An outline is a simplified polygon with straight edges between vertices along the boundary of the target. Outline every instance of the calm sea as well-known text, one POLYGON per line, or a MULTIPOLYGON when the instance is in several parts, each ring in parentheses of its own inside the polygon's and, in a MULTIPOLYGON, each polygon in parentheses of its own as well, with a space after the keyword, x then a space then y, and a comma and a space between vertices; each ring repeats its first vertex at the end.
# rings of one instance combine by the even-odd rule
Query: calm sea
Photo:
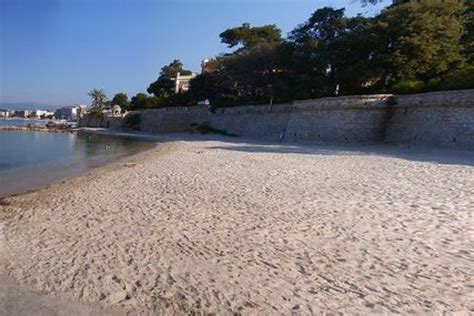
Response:
MULTIPOLYGON (((72 176, 83 173, 93 168, 125 156, 151 148, 154 144, 150 143, 112 137, 88 134, 64 133, 53 133, 26 131, 0 131, 0 197, 12 194, 19 193, 72 176)), ((0 124, 6 125, 6 120, 0 120, 0 124)))
POLYGON ((29 124, 32 126, 44 126, 50 121, 48 120, 25 119, 13 119, 8 118, 10 119, 0 119, 0 126, 19 126, 21 127, 26 126, 29 124))

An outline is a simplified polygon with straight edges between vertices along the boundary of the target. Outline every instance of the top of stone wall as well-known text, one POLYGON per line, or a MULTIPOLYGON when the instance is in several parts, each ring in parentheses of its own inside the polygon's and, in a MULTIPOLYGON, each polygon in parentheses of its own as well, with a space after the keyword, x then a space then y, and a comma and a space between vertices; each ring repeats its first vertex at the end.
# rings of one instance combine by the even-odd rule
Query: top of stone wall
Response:
POLYGON ((355 96, 333 97, 295 101, 291 103, 267 105, 248 105, 217 109, 216 113, 225 114, 263 113, 274 112, 282 113, 287 112, 292 112, 322 110, 347 109, 364 108, 371 109, 378 108, 382 108, 386 106, 386 101, 391 95, 359 95, 355 96))
MULTIPOLYGON (((460 90, 458 91, 445 91, 406 95, 379 94, 375 95, 360 95, 333 97, 295 101, 291 103, 267 105, 246 105, 233 107, 219 108, 215 112, 219 114, 232 114, 263 113, 276 112, 281 113, 288 112, 348 109, 375 109, 388 107, 387 101, 390 97, 394 97, 396 102, 392 106, 399 107, 413 106, 420 107, 474 107, 474 90, 460 90)), ((183 113, 190 112, 194 114, 208 111, 207 106, 196 106, 194 107, 176 107, 146 110, 153 112, 183 113)))
POLYGON ((407 95, 400 95, 396 96, 396 107, 465 107, 474 107, 474 90, 469 90, 445 91, 437 92, 433 92, 417 94, 407 95))

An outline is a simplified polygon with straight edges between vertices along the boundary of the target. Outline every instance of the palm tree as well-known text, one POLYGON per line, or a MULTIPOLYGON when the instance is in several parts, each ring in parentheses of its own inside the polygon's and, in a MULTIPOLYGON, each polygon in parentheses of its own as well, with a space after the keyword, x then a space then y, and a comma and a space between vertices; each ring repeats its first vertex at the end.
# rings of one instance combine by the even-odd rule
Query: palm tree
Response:
POLYGON ((92 89, 88 94, 92 99, 91 108, 92 106, 92 112, 95 113, 102 113, 102 111, 106 105, 107 99, 107 98, 103 90, 104 89, 92 89))

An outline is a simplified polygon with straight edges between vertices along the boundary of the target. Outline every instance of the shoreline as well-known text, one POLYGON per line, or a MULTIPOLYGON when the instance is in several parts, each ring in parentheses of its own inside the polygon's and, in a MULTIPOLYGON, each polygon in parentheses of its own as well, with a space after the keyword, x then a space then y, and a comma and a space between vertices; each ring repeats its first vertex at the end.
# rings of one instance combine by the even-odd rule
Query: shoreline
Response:
MULTIPOLYGON (((31 313, 46 315, 59 314, 78 315, 102 315, 115 316, 124 315, 124 312, 112 307, 95 306, 89 302, 83 302, 72 299, 70 297, 54 296, 49 296, 24 284, 20 284, 9 276, 4 274, 5 260, 1 256, 0 261, 0 314, 4 312, 8 314, 21 315, 31 315, 31 313)), ((120 157, 113 161, 93 168, 84 173, 74 175, 40 186, 33 188, 23 192, 0 197, 0 255, 5 251, 4 246, 6 240, 3 229, 8 222, 11 214, 6 213, 1 209, 14 206, 10 201, 14 199, 20 199, 28 196, 41 194, 42 191, 57 190, 61 190, 61 186, 67 183, 73 182, 83 183, 114 170, 118 167, 125 168, 131 164, 140 163, 150 151, 156 151, 160 145, 158 143, 154 146, 146 150, 120 157)))
POLYGON ((22 127, 18 126, 0 126, 0 131, 34 131, 38 132, 59 133, 73 133, 75 129, 71 128, 51 128, 39 126, 22 127))
MULTIPOLYGON (((8 191, 0 192, 0 202, 10 197, 19 196, 47 188, 53 184, 62 183, 70 179, 91 173, 98 169, 105 167, 108 165, 124 161, 128 158, 147 151, 152 150, 159 145, 159 139, 148 139, 140 137, 124 137, 118 134, 113 133, 102 133, 98 131, 87 131, 88 134, 104 137, 108 137, 120 139, 126 139, 134 141, 151 143, 149 147, 129 152, 121 153, 114 157, 112 157, 112 161, 107 160, 103 157, 95 157, 88 161, 88 166, 79 166, 74 162, 65 162, 59 165, 46 166, 45 168, 51 171, 46 174, 42 175, 43 168, 40 173, 36 167, 26 166, 2 171, 4 176, 20 174, 20 177, 30 177, 32 174, 35 179, 33 182, 21 185, 10 193, 8 191)), ((55 133, 70 132, 72 131, 50 131, 40 130, 40 132, 51 132, 55 133)), ((82 134, 83 130, 78 129, 71 132, 82 134)), ((31 132, 38 132, 34 129, 20 129, 31 132)), ((11 131, 17 131, 16 128, 11 131)))
MULTIPOLYGON (((4 195, 0 195, 0 206, 9 198, 18 197, 46 189, 54 185, 58 185, 73 179, 89 175, 97 171, 110 167, 116 167, 122 164, 126 164, 129 160, 151 151, 156 150, 158 146, 175 143, 183 141, 210 141, 222 139, 231 142, 253 143, 265 146, 297 147, 330 148, 336 148, 343 151, 353 152, 352 151, 370 152, 372 148, 380 148, 389 150, 398 150, 414 157, 428 153, 439 152, 449 156, 459 153, 461 157, 458 159, 454 158, 455 163, 474 165, 474 159, 463 159, 472 153, 474 156, 474 151, 448 148, 440 148, 417 146, 382 144, 375 145, 371 144, 361 145, 342 145, 332 144, 322 145, 307 143, 286 143, 282 142, 278 143, 242 138, 212 134, 199 134, 187 133, 165 134, 152 134, 144 132, 140 132, 119 130, 112 130, 105 128, 78 127, 67 131, 46 131, 49 132, 71 132, 84 135, 94 135, 138 141, 154 143, 153 147, 137 152, 129 153, 114 159, 114 161, 101 163, 87 170, 55 179, 51 182, 47 182, 33 187, 21 192, 4 195)), ((31 129, 19 127, 23 130, 28 131, 37 131, 31 129)), ((439 163, 446 163, 445 159, 440 159, 439 163)), ((2 126, 0 126, 0 131, 2 131, 2 126)))
MULTIPOLYGON (((160 135, 147 137, 161 140, 156 147, 102 167, 35 192, 7 198, 8 205, 0 205, 0 216, 6 217, 5 235, 8 248, 2 256, 8 276, 24 287, 58 299, 84 303, 102 308, 114 308, 134 314, 196 312, 239 313, 302 312, 331 311, 369 313, 411 312, 466 312, 474 308, 468 303, 466 278, 474 273, 467 253, 472 221, 468 205, 474 202, 468 192, 474 183, 474 160, 471 153, 432 151, 428 154, 409 151, 404 155, 400 148, 378 146, 353 148, 280 144, 267 144, 217 136, 160 135), (383 279, 385 290, 377 285, 383 279), (444 267, 456 269, 455 275, 444 267)), ((129 137, 144 137, 133 133, 129 137)))
MULTIPOLYGON (((59 314, 78 315, 93 315, 97 314, 114 316, 123 315, 123 312, 110 307, 105 308, 96 306, 87 302, 81 302, 65 297, 50 297, 39 291, 35 291, 27 286, 18 284, 9 276, 4 275, 4 271, 5 263, 3 258, 0 258, 0 312, 18 315, 29 315, 32 313, 39 313, 42 315, 59 314)), ((8 208, 12 206, 11 200, 41 193, 42 191, 55 190, 61 190, 62 185, 75 181, 82 183, 118 168, 125 168, 131 164, 139 163, 152 151, 161 151, 160 144, 155 140, 156 144, 153 147, 139 152, 126 155, 118 158, 114 161, 102 164, 83 173, 69 176, 50 183, 35 187, 23 192, 4 196, 0 196, 0 255, 5 251, 5 242, 4 227, 10 218, 8 213, 3 212, 2 207, 8 208)), ((112 133, 107 133, 107 136, 114 137, 112 133)), ((92 135, 97 133, 89 131, 92 135)))
POLYGON ((131 159, 139 155, 148 151, 154 150, 160 144, 156 144, 156 146, 137 152, 126 154, 122 156, 115 158, 110 162, 100 162, 97 166, 91 167, 86 170, 74 172, 71 174, 63 176, 56 178, 51 181, 45 181, 45 183, 37 185, 33 185, 32 187, 20 192, 16 193, 8 194, 2 196, 0 192, 0 207, 4 201, 10 198, 17 197, 37 192, 43 190, 48 189, 52 186, 59 185, 73 179, 93 174, 106 168, 116 166, 120 166, 121 164, 125 164, 131 159))

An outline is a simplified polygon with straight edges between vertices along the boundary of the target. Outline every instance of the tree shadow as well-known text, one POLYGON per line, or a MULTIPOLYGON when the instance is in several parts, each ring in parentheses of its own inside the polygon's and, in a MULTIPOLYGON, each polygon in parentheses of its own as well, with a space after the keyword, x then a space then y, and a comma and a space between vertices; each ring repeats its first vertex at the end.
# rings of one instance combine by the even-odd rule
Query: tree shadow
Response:
POLYGON ((373 155, 389 157, 421 162, 430 162, 439 164, 458 165, 474 166, 474 151, 470 151, 440 148, 411 146, 382 144, 378 145, 325 145, 303 144, 265 144, 252 142, 240 143, 233 142, 231 138, 227 142, 232 144, 221 146, 213 146, 207 148, 252 153, 274 153, 293 154, 316 155, 343 155, 348 156, 373 155))
POLYGON ((319 145, 304 143, 281 143, 255 140, 239 137, 231 137, 212 134, 193 134, 187 133, 165 134, 151 134, 140 132, 110 132, 104 131, 102 134, 124 137, 157 143, 173 141, 184 141, 188 142, 201 141, 218 141, 224 145, 207 147, 208 149, 225 150, 240 152, 257 153, 273 153, 294 154, 317 155, 345 155, 349 156, 360 155, 376 155, 402 159, 413 161, 439 163, 437 164, 474 166, 474 151, 416 146, 383 144, 373 145, 355 145, 351 144, 343 145, 319 145))

